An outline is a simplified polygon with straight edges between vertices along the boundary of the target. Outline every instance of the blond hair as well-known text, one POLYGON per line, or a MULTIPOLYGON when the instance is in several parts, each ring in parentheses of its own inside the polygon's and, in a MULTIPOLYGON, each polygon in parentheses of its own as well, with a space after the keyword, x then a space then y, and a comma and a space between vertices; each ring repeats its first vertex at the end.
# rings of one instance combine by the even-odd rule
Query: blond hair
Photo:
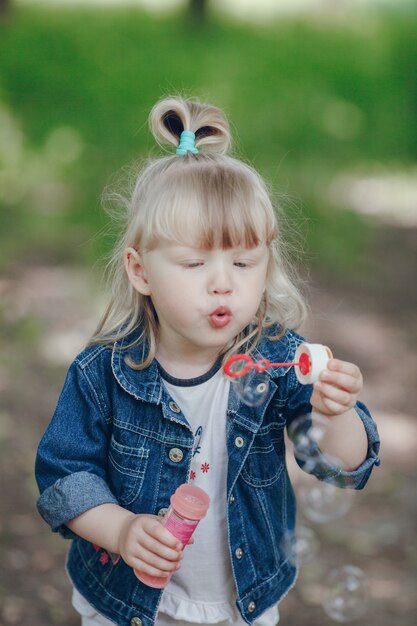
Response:
POLYGON ((131 365, 138 368, 146 368, 155 356, 158 338, 158 324, 151 298, 139 293, 130 284, 123 263, 123 251, 132 246, 141 252, 153 249, 162 241, 173 241, 207 249, 241 246, 252 248, 264 242, 270 250, 266 289, 252 328, 243 330, 228 348, 227 355, 241 348, 248 351, 255 346, 265 328, 278 324, 281 332, 272 339, 277 339, 288 329, 298 328, 304 320, 306 308, 302 297, 291 276, 290 265, 285 259, 276 217, 266 185, 258 173, 249 165, 228 155, 231 143, 229 124, 223 112, 218 107, 178 98, 168 98, 157 103, 152 109, 149 121, 151 130, 158 144, 179 145, 181 132, 185 129, 195 132, 198 154, 187 153, 184 157, 173 154, 150 160, 137 176, 133 191, 125 204, 124 231, 119 239, 108 266, 111 291, 110 302, 90 342, 112 345, 139 328, 134 344, 145 341, 148 349, 141 363, 131 365))

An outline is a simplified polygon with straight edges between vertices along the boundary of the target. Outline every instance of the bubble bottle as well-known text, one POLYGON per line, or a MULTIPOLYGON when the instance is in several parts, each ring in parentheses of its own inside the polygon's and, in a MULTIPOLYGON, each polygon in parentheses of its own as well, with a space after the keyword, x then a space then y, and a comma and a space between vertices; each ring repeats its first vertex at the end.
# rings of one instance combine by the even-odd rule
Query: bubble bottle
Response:
MULTIPOLYGON (((183 549, 187 545, 200 520, 206 516, 210 500, 206 492, 202 489, 196 486, 185 483, 178 487, 170 499, 170 506, 162 521, 163 526, 181 541, 183 549)), ((134 569, 134 573, 140 581, 151 587, 159 589, 164 588, 170 580, 172 573, 167 577, 162 577, 152 576, 134 569)))

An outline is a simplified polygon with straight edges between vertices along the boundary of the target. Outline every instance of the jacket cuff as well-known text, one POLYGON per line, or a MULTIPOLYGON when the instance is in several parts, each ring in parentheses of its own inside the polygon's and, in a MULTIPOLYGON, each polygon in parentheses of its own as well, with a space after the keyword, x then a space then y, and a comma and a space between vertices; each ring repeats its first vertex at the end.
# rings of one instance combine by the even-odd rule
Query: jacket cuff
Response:
POLYGON ((40 514, 53 531, 61 534, 64 538, 71 539, 77 536, 65 524, 70 520, 90 509, 103 504, 109 503, 118 504, 118 502, 103 479, 96 475, 82 470, 58 480, 51 486, 44 491, 37 501, 37 507, 40 514))
POLYGON ((376 425, 369 413, 365 405, 360 402, 357 402, 355 409, 363 423, 368 439, 368 450, 367 457, 365 460, 357 469, 350 473, 352 480, 351 486, 356 489, 362 489, 366 484, 369 478, 374 465, 379 466, 381 462, 379 458, 380 440, 376 425))

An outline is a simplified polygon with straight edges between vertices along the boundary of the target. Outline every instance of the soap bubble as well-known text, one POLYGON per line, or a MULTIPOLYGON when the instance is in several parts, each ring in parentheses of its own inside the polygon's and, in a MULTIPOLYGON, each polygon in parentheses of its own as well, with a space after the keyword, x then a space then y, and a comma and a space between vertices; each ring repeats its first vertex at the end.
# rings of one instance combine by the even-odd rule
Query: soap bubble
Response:
POLYGON ((365 574, 360 568, 350 565, 344 566, 331 570, 325 579, 322 605, 325 611, 328 616, 335 621, 341 623, 346 623, 359 618, 364 615, 367 609, 368 601, 368 594, 365 574))
POLYGON ((269 390, 269 376, 265 373, 252 369, 247 374, 235 379, 234 387, 241 400, 247 405, 253 407, 258 406, 264 402, 269 390))
MULTIPOLYGON (((341 488, 348 486, 348 479, 342 468, 342 462, 334 457, 326 453, 318 452, 317 453, 304 461, 301 461, 302 468, 306 473, 311 474, 331 485, 341 488)), ((350 496, 346 496, 347 499, 350 496)))
POLYGON ((320 481, 313 485, 301 487, 298 491, 298 497, 303 514, 311 521, 319 523, 325 523, 339 518, 346 514, 351 507, 352 501, 352 496, 351 492, 328 483, 320 481))
POLYGON ((313 530, 305 526, 299 525, 295 532, 291 530, 287 530, 284 534, 281 543, 281 550, 292 565, 299 565, 301 566, 312 562, 317 555, 319 548, 319 544, 316 535, 313 530))
POLYGON ((321 442, 325 435, 328 424, 328 418, 315 413, 313 418, 311 413, 302 415, 291 422, 288 428, 288 434, 294 446, 297 458, 305 460, 316 454, 321 442))
POLYGON ((326 453, 321 451, 320 447, 326 433, 330 419, 315 412, 313 417, 311 414, 302 415, 291 422, 288 428, 288 435, 294 446, 294 454, 302 469, 307 473, 316 475, 320 479, 336 485, 342 487, 346 486, 346 476, 342 469, 342 464, 340 460, 326 453))

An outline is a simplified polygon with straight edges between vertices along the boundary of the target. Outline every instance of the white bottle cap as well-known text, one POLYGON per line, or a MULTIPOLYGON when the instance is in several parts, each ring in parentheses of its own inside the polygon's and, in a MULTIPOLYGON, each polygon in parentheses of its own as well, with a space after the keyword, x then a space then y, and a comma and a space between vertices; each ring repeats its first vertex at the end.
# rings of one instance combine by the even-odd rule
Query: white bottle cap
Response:
POLYGON ((298 347, 295 354, 295 361, 301 364, 295 366, 295 373, 297 378, 301 384, 312 384, 318 380, 321 372, 326 369, 328 361, 333 357, 331 351, 328 347, 321 344, 317 344, 302 343, 298 347))

